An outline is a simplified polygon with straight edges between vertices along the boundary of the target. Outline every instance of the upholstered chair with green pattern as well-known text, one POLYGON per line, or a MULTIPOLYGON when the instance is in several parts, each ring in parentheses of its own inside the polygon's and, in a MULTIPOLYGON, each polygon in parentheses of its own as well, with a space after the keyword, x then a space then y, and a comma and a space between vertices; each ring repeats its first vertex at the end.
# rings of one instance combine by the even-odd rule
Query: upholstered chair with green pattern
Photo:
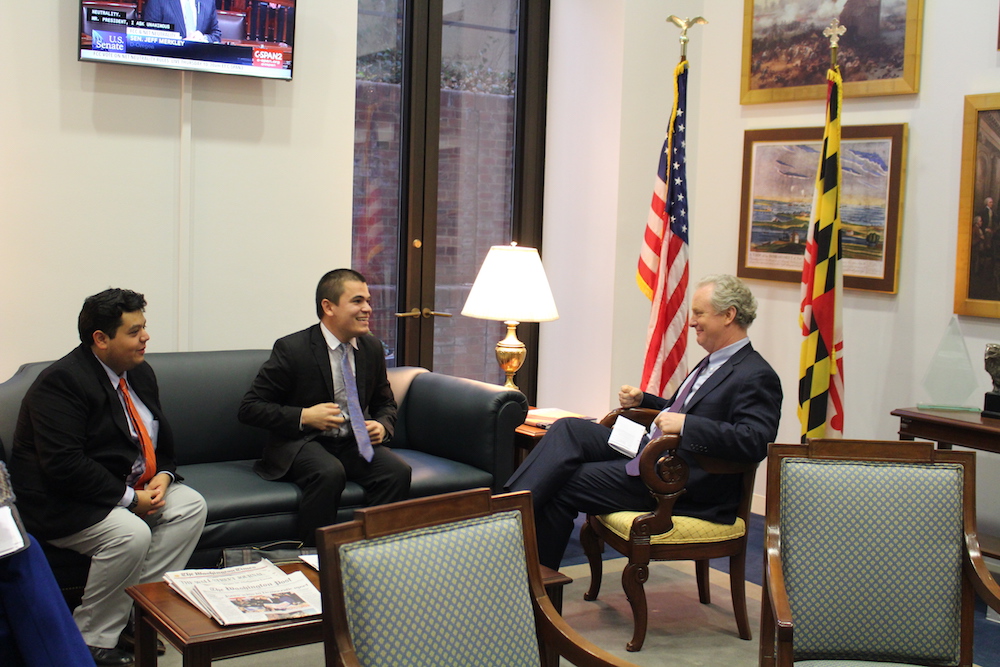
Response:
MULTIPOLYGON (((648 612, 643 584, 648 578, 650 561, 694 560, 700 603, 710 604, 709 559, 729 557, 730 586, 738 633, 741 639, 750 640, 751 636, 745 597, 745 567, 748 525, 754 480, 757 464, 740 464, 699 455, 699 464, 710 473, 742 474, 741 498, 735 524, 719 524, 696 518, 672 515, 674 503, 683 492, 688 476, 688 465, 676 452, 681 440, 676 436, 663 436, 648 443, 640 455, 640 476, 656 503, 654 512, 621 511, 603 515, 588 515, 579 537, 590 565, 592 583, 584 599, 596 600, 602 581, 602 553, 605 543, 627 557, 629 561, 622 573, 622 584, 633 613, 634 623, 633 635, 626 645, 627 651, 641 650, 647 632, 648 612)), ((660 411, 641 408, 621 408, 610 413, 600 422, 610 428, 619 415, 648 426, 660 411)))
POLYGON ((536 667, 547 663, 552 652, 577 665, 630 665, 586 641, 563 621, 545 593, 540 572, 530 496, 528 492, 491 496, 490 489, 476 489, 358 510, 353 521, 322 528, 317 533, 323 603, 326 665, 375 667, 536 667))
POLYGON ((975 522, 975 453, 935 449, 933 443, 897 441, 813 440, 804 445, 771 445, 768 455, 765 548, 765 576, 762 605, 760 664, 764 666, 845 667, 900 665, 971 666, 975 593, 994 609, 1000 609, 1000 592, 981 556, 975 522))

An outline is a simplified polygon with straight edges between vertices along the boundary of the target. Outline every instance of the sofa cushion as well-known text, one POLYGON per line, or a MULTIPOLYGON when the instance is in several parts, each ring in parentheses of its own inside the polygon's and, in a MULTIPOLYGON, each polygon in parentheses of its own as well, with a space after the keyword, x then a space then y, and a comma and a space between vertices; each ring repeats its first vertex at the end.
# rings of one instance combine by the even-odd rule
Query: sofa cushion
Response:
MULTIPOLYGON (((297 509, 302 493, 293 483, 263 480, 253 470, 254 460, 179 465, 178 471, 185 479, 186 483, 204 496, 208 507, 208 515, 205 528, 189 567, 207 567, 218 563, 222 547, 256 545, 285 540, 294 541, 298 537, 297 509)), ((396 453, 410 465, 413 471, 410 497, 421 497, 471 488, 492 486, 492 475, 471 466, 414 450, 396 449, 396 453)), ((365 504, 364 492, 356 482, 347 482, 337 514, 339 521, 351 520, 355 509, 365 504)))
POLYGON ((292 483, 276 483, 262 479, 253 470, 254 460, 241 460, 179 466, 178 471, 185 479, 185 483, 200 492, 205 499, 208 507, 207 524, 237 518, 296 513, 301 495, 298 488, 292 483))
POLYGON ((493 476, 489 473, 466 464, 418 451, 405 449, 392 450, 412 466, 410 498, 422 497, 472 488, 493 487, 493 476))

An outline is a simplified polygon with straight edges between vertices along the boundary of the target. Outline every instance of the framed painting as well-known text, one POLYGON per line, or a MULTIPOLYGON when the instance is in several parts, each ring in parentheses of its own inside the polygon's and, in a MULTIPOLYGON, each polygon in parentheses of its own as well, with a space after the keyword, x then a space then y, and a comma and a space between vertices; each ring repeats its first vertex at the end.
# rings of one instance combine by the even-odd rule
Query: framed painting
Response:
MULTIPOLYGON (((750 130, 745 132, 738 275, 742 277, 800 283, 823 138, 823 127, 786 129, 750 130)), ((841 135, 841 179, 840 210, 842 226, 844 288, 894 293, 897 289, 898 259, 907 129, 906 124, 843 127, 841 135)))
POLYGON ((824 99, 826 94, 826 73, 830 65, 829 39, 821 33, 836 17, 848 30, 840 39, 838 62, 844 82, 844 97, 858 97, 917 93, 919 86, 920 56, 924 0, 848 0, 844 3, 834 3, 827 0, 744 0, 744 26, 741 86, 741 104, 824 99))
POLYGON ((1000 200, 1000 93, 966 96, 965 100, 958 224, 954 313, 1000 319, 1000 214, 994 213, 994 208, 1000 200))

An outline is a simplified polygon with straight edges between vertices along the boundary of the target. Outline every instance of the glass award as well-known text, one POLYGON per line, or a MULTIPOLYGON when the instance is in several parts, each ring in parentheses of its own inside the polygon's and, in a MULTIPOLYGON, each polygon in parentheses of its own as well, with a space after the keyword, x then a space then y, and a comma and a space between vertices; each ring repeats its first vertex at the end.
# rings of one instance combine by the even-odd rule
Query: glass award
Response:
POLYGON ((979 388, 978 373, 974 368, 964 339, 959 328, 957 317, 953 316, 949 325, 939 345, 923 380, 923 386, 930 400, 930 403, 918 403, 918 409, 944 409, 977 411, 981 409, 969 404, 970 396, 979 388))

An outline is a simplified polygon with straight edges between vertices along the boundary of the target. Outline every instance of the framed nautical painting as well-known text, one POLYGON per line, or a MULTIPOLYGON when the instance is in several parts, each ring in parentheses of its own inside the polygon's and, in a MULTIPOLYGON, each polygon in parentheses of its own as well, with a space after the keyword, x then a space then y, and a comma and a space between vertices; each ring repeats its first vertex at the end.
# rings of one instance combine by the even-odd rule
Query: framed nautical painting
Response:
MULTIPOLYGON (((745 131, 738 273, 741 277, 800 283, 823 138, 823 127, 745 131)), ((905 124, 842 127, 841 137, 841 181, 840 210, 842 226, 843 270, 845 288, 895 293, 897 289, 898 259, 907 128, 905 124)))

